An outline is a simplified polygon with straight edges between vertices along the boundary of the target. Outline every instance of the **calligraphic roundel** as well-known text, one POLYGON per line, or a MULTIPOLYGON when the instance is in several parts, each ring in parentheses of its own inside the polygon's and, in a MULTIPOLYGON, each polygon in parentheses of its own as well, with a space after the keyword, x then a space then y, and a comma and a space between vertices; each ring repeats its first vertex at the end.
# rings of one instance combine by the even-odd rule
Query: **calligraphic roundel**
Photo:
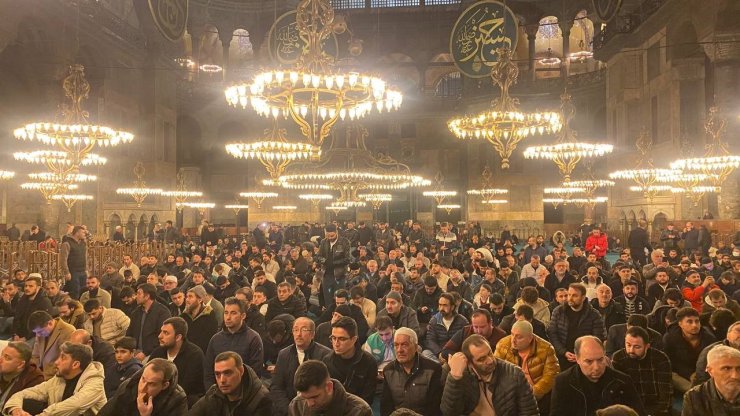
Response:
POLYGON ((479 1, 467 8, 458 19, 452 31, 450 41, 450 50, 455 64, 462 73, 472 78, 482 78, 490 75, 492 66, 497 60, 495 51, 499 48, 515 49, 518 39, 518 22, 513 12, 505 5, 497 1, 479 1))
POLYGON ((168 40, 174 42, 180 40, 185 32, 187 24, 188 12, 188 0, 148 0, 149 8, 154 22, 160 33, 168 40))
MULTIPOLYGON (((301 35, 297 26, 296 19, 297 12, 294 10, 281 15, 272 26, 268 34, 268 50, 271 60, 278 65, 292 65, 296 63, 308 44, 307 40, 301 35)), ((336 59, 338 55, 339 48, 337 39, 335 34, 331 33, 328 37, 322 40, 321 45, 322 52, 336 59)))

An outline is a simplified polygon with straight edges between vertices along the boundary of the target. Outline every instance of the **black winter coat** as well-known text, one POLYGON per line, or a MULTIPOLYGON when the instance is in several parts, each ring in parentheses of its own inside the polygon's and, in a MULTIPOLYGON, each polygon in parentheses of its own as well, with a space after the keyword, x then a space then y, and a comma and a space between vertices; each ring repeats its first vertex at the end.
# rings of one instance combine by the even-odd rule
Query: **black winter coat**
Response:
MULTIPOLYGON (((280 351, 275 365, 275 369, 269 389, 273 405, 273 412, 278 416, 284 416, 288 414, 288 409, 290 402, 298 394, 293 385, 294 375, 298 367, 298 359, 296 347, 294 344, 280 351)), ((305 350, 305 356, 304 361, 312 359, 321 361, 326 357, 332 353, 332 350, 313 341, 310 346, 305 350)))
POLYGON ((286 301, 287 302, 282 302, 276 297, 269 300, 267 310, 265 317, 265 321, 268 322, 272 321, 275 317, 281 314, 287 314, 297 318, 306 316, 307 310, 305 300, 301 297, 294 295, 290 295, 286 301))
MULTIPOLYGON (((141 377, 143 373, 143 369, 121 384, 113 397, 109 399, 105 405, 98 414, 98 416, 140 416, 137 406, 138 386, 141 377)), ((170 385, 153 399, 153 409, 152 416, 160 416, 183 415, 187 414, 187 400, 185 392, 177 383, 177 376, 175 376, 170 385)))
MULTIPOLYGON (((488 387, 493 394, 492 403, 496 416, 538 416, 539 412, 536 400, 532 389, 520 368, 503 360, 496 358, 496 367, 488 387)), ((457 380, 449 374, 449 368, 445 365, 442 377, 445 383, 441 401, 441 411, 443 416, 457 416, 470 414, 476 407, 480 399, 480 392, 477 376, 466 369, 461 379, 457 380)))
POLYGON ((137 348, 142 351, 145 355, 148 355, 159 345, 158 338, 163 322, 171 316, 168 308, 164 305, 155 301, 146 315, 143 325, 143 330, 141 330, 142 326, 142 317, 144 314, 143 306, 139 306, 132 312, 131 316, 130 325, 127 331, 126 335, 137 339, 137 348), (139 340, 139 334, 143 336, 139 340))
POLYGON ((350 248, 351 249, 349 241, 345 238, 338 237, 333 247, 331 247, 329 240, 325 239, 321 241, 319 249, 318 260, 327 262, 331 252, 332 261, 330 265, 325 262, 323 266, 327 268, 324 278, 331 276, 337 280, 345 278, 347 266, 350 262, 351 258, 350 248))
MULTIPOLYGON (((206 390, 203 383, 204 354, 198 346, 190 341, 186 341, 182 346, 180 351, 173 361, 178 370, 178 383, 186 393, 189 406, 193 404, 203 395, 206 390)), ((153 351, 150 358, 160 358, 167 359, 167 348, 160 346, 153 351)), ((210 366, 213 367, 213 362, 210 366)))
POLYGON ((355 355, 351 360, 345 360, 333 352, 323 359, 329 370, 330 376, 340 381, 347 392, 357 395, 371 405, 375 394, 377 379, 377 364, 372 355, 358 348, 355 355))
POLYGON ((604 383, 601 395, 594 409, 587 409, 585 383, 591 383, 582 373, 579 366, 575 365, 556 376, 554 385, 551 395, 551 404, 550 416, 592 416, 595 410, 600 409, 616 404, 621 404, 629 406, 641 416, 647 415, 644 405, 629 376, 612 368, 607 367, 600 381, 604 383))
POLYGON ((717 416, 735 416, 740 414, 740 405, 735 404, 731 404, 721 398, 712 379, 694 387, 684 394, 682 416, 704 416, 708 415, 717 416))
MULTIPOLYGON (((559 306, 552 312, 551 319, 548 325, 547 331, 549 339, 559 357, 563 357, 567 351, 571 351, 572 346, 566 345, 568 330, 568 320, 566 315, 565 308, 571 308, 567 303, 559 306)), ((585 312, 581 316, 578 326, 578 330, 574 339, 587 335, 592 335, 602 340, 606 340, 606 331, 603 318, 589 303, 584 303, 585 312)))
POLYGON ((262 416, 270 416, 272 408, 272 401, 269 396, 268 390, 263 386, 259 378, 251 368, 245 365, 241 383, 242 393, 238 403, 232 411, 229 400, 220 390, 216 384, 212 385, 205 394, 192 408, 188 414, 190 416, 226 416, 239 415, 262 416))
POLYGON ((671 362, 672 371, 687 379, 691 379, 691 375, 695 372, 698 359, 702 350, 716 341, 714 337, 707 328, 701 328, 700 333, 700 346, 698 350, 691 348, 684 338, 680 327, 676 324, 672 324, 668 328, 663 338, 664 351, 668 356, 671 362))
POLYGON ((28 319, 33 312, 38 311, 45 311, 51 314, 52 305, 50 300, 46 295, 43 290, 39 290, 32 301, 25 294, 20 297, 16 306, 15 307, 12 329, 12 333, 28 340, 35 336, 33 332, 28 328, 28 319))
POLYGON ((180 316, 185 320, 188 325, 188 337, 189 341, 198 346, 201 351, 205 351, 208 347, 211 337, 218 331, 219 327, 215 313, 211 307, 206 305, 200 313, 194 318, 188 313, 184 313, 180 316))
POLYGON ((384 381, 381 402, 381 416, 389 416, 395 409, 404 408, 412 410, 426 416, 441 416, 440 404, 443 388, 441 376, 442 369, 439 364, 424 357, 417 353, 413 369, 408 375, 402 365, 395 360, 389 363, 383 370, 384 381))
POLYGON ((256 373, 262 371, 264 367, 264 355, 263 344, 259 334, 246 325, 243 325, 237 332, 232 333, 226 329, 217 332, 212 338, 205 353, 204 364, 204 385, 212 385, 215 381, 213 364, 217 355, 222 352, 229 351, 233 351, 237 353, 242 357, 244 364, 249 365, 256 373))

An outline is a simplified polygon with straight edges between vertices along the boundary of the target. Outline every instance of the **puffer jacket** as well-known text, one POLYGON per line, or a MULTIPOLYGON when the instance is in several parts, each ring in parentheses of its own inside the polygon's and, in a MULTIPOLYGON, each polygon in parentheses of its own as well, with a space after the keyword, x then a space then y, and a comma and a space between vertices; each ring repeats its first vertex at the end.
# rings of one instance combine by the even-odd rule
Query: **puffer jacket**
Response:
MULTIPOLYGON (((563 357, 568 350, 566 343, 568 332, 568 320, 566 315, 565 308, 571 307, 567 304, 556 307, 552 314, 550 323, 547 328, 548 337, 551 343, 559 357, 563 357)), ((600 314, 589 303, 584 302, 583 307, 585 309, 578 324, 578 330, 575 339, 585 335, 592 335, 602 340, 606 340, 606 331, 604 321, 600 314)))
POLYGON ((692 388, 684 394, 682 416, 704 416, 708 415, 717 416, 732 416, 740 414, 740 406, 736 403, 734 405, 720 398, 713 379, 709 380, 692 388))
POLYGON ((395 360, 389 363, 383 370, 384 382, 381 403, 381 416, 388 416, 397 408, 407 408, 426 416, 436 416, 441 415, 440 404, 442 393, 441 366, 437 363, 426 358, 417 353, 411 373, 407 374, 402 365, 395 360))
MULTIPOLYGON (((531 387, 527 381, 522 370, 512 364, 496 358, 496 367, 488 387, 493 394, 492 403, 496 416, 538 416, 539 412, 536 400, 531 387)), ((478 378, 469 369, 465 370, 461 379, 457 380, 449 374, 449 368, 446 364, 443 370, 443 379, 445 383, 441 401, 441 411, 443 416, 457 416, 470 414, 476 407, 480 399, 480 390, 478 386, 478 378)))
POLYGON ((289 406, 289 414, 292 416, 340 415, 345 416, 373 416, 371 408, 364 400, 357 396, 346 392, 341 383, 337 379, 332 379, 333 387, 333 396, 331 401, 327 408, 321 412, 312 411, 304 398, 298 396, 293 399, 289 406))
POLYGON ((225 396, 215 384, 210 387, 206 393, 192 408, 188 413, 189 416, 224 416, 241 415, 270 416, 272 408, 272 401, 269 396, 267 388, 263 386, 257 374, 249 367, 244 364, 244 373, 241 380, 241 388, 242 390, 240 398, 233 408, 228 397, 225 396))
POLYGON ((443 318, 441 312, 439 312, 433 316, 429 323, 424 344, 425 349, 429 350, 436 356, 440 353, 445 344, 459 331, 463 329, 469 322, 465 317, 459 314, 455 314, 449 328, 446 328, 443 322, 443 318))
MULTIPOLYGON (((115 394, 100 411, 97 416, 140 416, 137 406, 137 401, 139 380, 142 376, 144 369, 142 368, 129 379, 125 381, 120 385, 115 394)), ((187 400, 185 392, 179 385, 177 381, 177 375, 175 375, 167 388, 159 393, 153 400, 153 407, 152 416, 186 415, 187 411, 187 400)))
POLYGON ((96 415, 106 403, 106 399, 104 387, 104 369, 101 363, 93 361, 82 372, 74 390, 74 394, 66 400, 62 400, 67 380, 61 377, 54 377, 33 387, 21 391, 15 394, 8 399, 3 409, 3 414, 10 414, 11 410, 22 407, 25 399, 48 403, 43 413, 58 416, 87 415, 96 415))
POLYGON ((534 318, 542 322, 546 325, 548 324, 551 318, 551 313, 549 307, 549 303, 545 300, 539 297, 534 305, 526 303, 521 299, 518 299, 516 303, 514 304, 513 309, 516 310, 518 306, 526 304, 532 307, 534 311, 534 318))
POLYGON ((585 251, 588 253, 592 253, 596 254, 597 258, 603 258, 606 254, 608 246, 608 238, 606 234, 602 233, 598 237, 594 235, 590 235, 586 240, 585 247, 585 251), (598 249, 595 248, 598 247, 598 249))
MULTIPOLYGON (((560 366, 554 349, 550 343, 534 334, 533 349, 527 357, 527 367, 531 378, 534 384, 532 387, 536 398, 540 399, 551 391, 555 381, 555 377, 560 373, 560 366)), ((494 356, 522 368, 522 361, 516 349, 512 348, 512 337, 509 335, 498 342, 494 356)))
MULTIPOLYGON (((125 336, 130 323, 130 318, 121 311, 117 309, 109 308, 104 308, 103 312, 101 317, 102 321, 100 325, 100 338, 104 341, 112 345, 117 341, 125 336)), ((87 330, 90 334, 93 334, 94 325, 92 321, 89 319, 83 323, 83 329, 87 330)))

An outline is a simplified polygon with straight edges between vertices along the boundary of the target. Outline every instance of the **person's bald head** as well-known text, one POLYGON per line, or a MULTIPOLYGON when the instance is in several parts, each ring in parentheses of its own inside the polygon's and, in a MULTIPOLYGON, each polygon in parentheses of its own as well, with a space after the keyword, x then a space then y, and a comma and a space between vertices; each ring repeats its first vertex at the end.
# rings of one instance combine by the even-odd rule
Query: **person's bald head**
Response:
POLYGON ((92 345, 92 338, 91 334, 87 331, 83 329, 77 329, 71 333, 69 340, 71 343, 75 344, 92 345))

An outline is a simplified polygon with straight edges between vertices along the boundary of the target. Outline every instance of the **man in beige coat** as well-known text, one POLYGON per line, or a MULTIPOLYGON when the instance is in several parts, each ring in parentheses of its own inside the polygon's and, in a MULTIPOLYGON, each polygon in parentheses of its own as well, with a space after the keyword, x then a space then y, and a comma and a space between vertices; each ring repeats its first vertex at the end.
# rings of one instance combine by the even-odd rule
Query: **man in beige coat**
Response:
POLYGON ((83 327, 89 334, 98 336, 104 341, 112 345, 117 341, 125 336, 130 323, 130 318, 120 310, 112 308, 107 308, 102 305, 98 299, 90 299, 84 305, 84 310, 89 318, 84 322, 83 327))
POLYGON ((14 394, 6 403, 3 409, 3 414, 11 416, 26 416, 30 412, 47 416, 66 416, 81 415, 85 416, 97 414, 107 401, 104 390, 104 371, 101 363, 92 361, 92 350, 89 346, 65 342, 60 347, 59 356, 55 362, 56 376, 42 383, 14 394), (28 407, 31 403, 40 408, 42 402, 46 407, 39 413, 39 409, 23 408, 25 400, 28 407), (74 388, 65 392, 68 383, 74 383, 74 388))
POLYGON ((56 375, 56 367, 55 363, 59 355, 59 347, 65 342, 69 340, 71 333, 75 331, 75 327, 66 323, 59 318, 53 318, 45 311, 36 311, 30 315, 28 324, 36 336, 32 354, 32 363, 36 364, 43 372, 45 380, 48 380, 56 375))

